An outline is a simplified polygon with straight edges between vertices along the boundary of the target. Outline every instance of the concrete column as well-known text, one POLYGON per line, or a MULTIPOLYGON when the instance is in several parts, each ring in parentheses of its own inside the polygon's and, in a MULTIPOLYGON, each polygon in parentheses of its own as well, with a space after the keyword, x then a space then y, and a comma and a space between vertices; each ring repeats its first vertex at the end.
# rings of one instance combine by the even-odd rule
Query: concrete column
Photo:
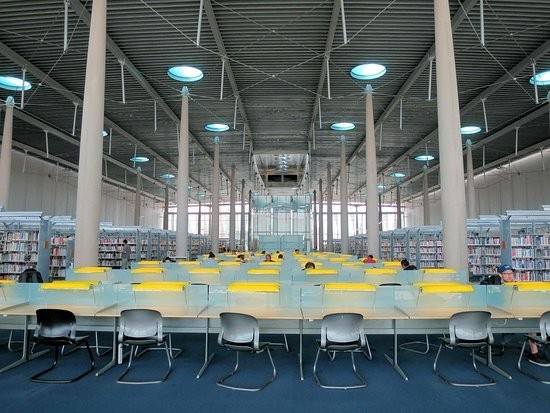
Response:
POLYGON ((464 184, 464 172, 461 143, 459 106, 452 32, 448 0, 434 0, 435 34, 438 121, 439 148, 440 164, 445 167, 440 168, 441 190, 441 204, 443 231, 443 249, 445 266, 461 270, 468 270, 468 265, 466 215, 466 206, 464 184))
POLYGON ((211 219, 210 235, 211 237, 212 251, 216 255, 219 251, 219 207, 220 193, 219 195, 220 183, 219 148, 220 138, 216 136, 214 139, 215 148, 214 155, 214 162, 212 176, 212 196, 211 219))
POLYGON ((340 176, 340 194, 341 216, 341 253, 345 254, 349 253, 349 235, 348 212, 348 205, 347 174, 346 151, 346 140, 343 135, 341 138, 341 152, 340 161, 341 165, 340 176))
POLYGON ((198 235, 201 235, 202 217, 202 204, 199 200, 198 204, 198 208, 197 227, 197 231, 198 235))
POLYGON ((12 146, 13 126, 13 112, 15 103, 13 97, 9 96, 6 100, 6 106, 1 147, 0 152, 0 206, 7 210, 8 206, 9 195, 11 175, 12 146))
POLYGON ((188 109, 189 93, 188 88, 184 86, 182 89, 182 102, 179 131, 178 162, 177 189, 177 213, 176 236, 176 257, 184 257, 189 258, 189 221, 188 214, 189 192, 189 118, 188 109))
POLYGON ((383 231, 383 210, 382 212, 383 204, 383 197, 381 193, 379 193, 378 196, 378 201, 379 205, 378 212, 378 223, 379 231, 383 231))
POLYGON ((318 220, 317 213, 317 193, 315 189, 313 192, 313 247, 312 245, 313 250, 318 250, 318 223, 317 218, 318 220))
POLYGON ((324 252, 324 224, 323 203, 323 192, 322 181, 323 180, 319 179, 319 246, 318 251, 320 252, 324 252))
POLYGON ((477 218, 477 212, 475 194, 475 187, 474 174, 472 154, 472 142, 468 139, 466 143, 467 155, 467 196, 468 218, 477 218))
POLYGON ((141 200, 142 182, 141 167, 138 166, 136 169, 136 186, 135 195, 134 218, 134 226, 140 226, 141 208, 141 200))
POLYGON ((244 252, 245 248, 245 235, 246 231, 245 220, 245 182, 244 178, 241 182, 241 212, 240 235, 240 243, 239 241, 240 246, 239 250, 244 252))
POLYGON ((423 224, 426 225, 430 225, 430 214, 429 195, 428 172, 428 168, 425 164, 423 167, 424 172, 423 173, 423 209, 424 217, 423 224))
POLYGON ((249 200, 248 201, 249 208, 248 213, 248 243, 248 251, 252 251, 253 247, 252 218, 252 190, 249 190, 248 195, 249 200))
POLYGON ((401 199, 401 190, 400 183, 398 183, 396 187, 396 208, 397 220, 396 225, 397 223, 397 228, 400 229, 402 228, 402 220, 401 199))
POLYGON ((332 199, 332 184, 331 165, 330 162, 327 166, 327 252, 334 252, 333 231, 333 223, 332 204, 333 200, 332 199))
POLYGON ((86 266, 94 266, 98 265, 99 232, 101 193, 102 160, 104 112, 106 44, 106 16, 107 4, 106 0, 97 0, 92 3, 92 8, 89 37, 83 106, 79 155, 79 167, 76 204, 75 253, 74 258, 75 268, 86 266))
POLYGON ((229 228, 229 248, 231 251, 235 250, 236 226, 236 193, 235 170, 235 164, 232 163, 230 173, 230 205, 229 228))
POLYGON ((164 230, 168 230, 169 224, 169 188, 167 184, 165 188, 164 201, 164 205, 163 224, 163 228, 164 230))
POLYGON ((373 90, 371 85, 367 85, 366 90, 366 105, 365 109, 366 123, 365 153, 366 167, 367 217, 367 246, 368 253, 373 255, 378 256, 379 252, 379 233, 380 231, 379 222, 382 222, 381 215, 381 202, 380 195, 377 200, 378 191, 377 184, 377 167, 376 146, 373 107, 373 90))

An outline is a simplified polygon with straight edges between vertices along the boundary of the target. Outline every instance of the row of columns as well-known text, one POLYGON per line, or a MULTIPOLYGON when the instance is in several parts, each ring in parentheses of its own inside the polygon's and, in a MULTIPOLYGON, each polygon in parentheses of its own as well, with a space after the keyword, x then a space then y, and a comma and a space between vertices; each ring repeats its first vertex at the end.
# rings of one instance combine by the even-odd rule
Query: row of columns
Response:
MULTIPOLYGON (((441 196, 445 266, 462 269, 467 268, 466 215, 474 216, 475 210, 471 145, 467 146, 468 211, 466 207, 466 193, 455 189, 464 185, 458 97, 450 15, 448 0, 434 0, 435 39, 438 104, 439 147, 446 149, 439 152, 440 160, 441 196)), ((94 0, 92 8, 83 107, 76 210, 75 267, 96 265, 98 255, 99 219, 101 195, 102 149, 102 135, 104 112, 106 30, 106 0, 94 0)), ((369 84, 366 89, 366 130, 365 145, 367 202, 368 252, 374 254, 379 251, 380 196, 376 203, 377 185, 377 168, 372 88, 369 84)), ((188 253, 189 149, 188 90, 183 87, 179 142, 176 251, 177 257, 186 257, 188 253)), ((13 99, 7 98, 2 147, 0 158, 0 205, 7 207, 11 166, 11 151, 13 120, 13 99)), ((215 143, 212 182, 212 214, 211 229, 212 251, 219 250, 219 140, 216 136, 215 143)), ((342 253, 348 253, 347 169, 345 139, 341 141, 341 189, 340 194, 342 233, 342 253)), ((327 249, 333 252, 332 203, 332 172, 330 163, 327 168, 327 249)), ((231 176, 230 249, 235 249, 235 165, 231 165, 231 176)), ((141 173, 138 167, 137 175, 135 225, 140 224, 141 173)), ((423 178, 424 219, 429 222, 428 180, 426 167, 423 178)), ((244 245, 244 179, 242 183, 241 234, 241 245, 244 245)), ((319 180, 319 216, 323 217, 323 185, 319 180)), ((166 188, 164 226, 168 225, 168 188, 166 188)), ((398 226, 401 227, 400 192, 397 185, 398 226)), ((317 246, 317 228, 314 224, 314 244, 321 252, 324 248, 322 240, 317 246)), ((251 246, 251 209, 249 208, 248 246, 251 246)), ((323 233, 323 220, 319 219, 319 239, 323 233)), ((315 207, 313 216, 317 219, 317 212, 315 207)), ((252 195, 249 190, 249 206, 252 195)))

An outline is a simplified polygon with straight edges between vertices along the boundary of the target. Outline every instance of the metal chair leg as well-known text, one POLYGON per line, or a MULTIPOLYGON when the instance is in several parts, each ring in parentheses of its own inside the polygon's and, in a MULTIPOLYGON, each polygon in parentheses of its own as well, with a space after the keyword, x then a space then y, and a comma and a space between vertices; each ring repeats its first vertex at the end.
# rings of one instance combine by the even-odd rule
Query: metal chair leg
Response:
POLYGON ((95 361, 87 340, 85 340, 76 345, 75 346, 75 350, 79 348, 84 344, 85 344, 90 361, 90 367, 85 371, 79 375, 75 377, 67 379, 54 380, 50 379, 42 379, 41 377, 47 373, 51 371, 57 366, 60 352, 59 346, 55 346, 54 355, 54 360, 52 365, 48 368, 38 373, 31 377, 31 381, 40 383, 63 384, 75 382, 89 373, 94 370, 95 366, 95 361))
MULTIPOLYGON (((529 339, 526 339, 523 344, 522 347, 518 360, 517 365, 518 370, 525 375, 541 383, 546 384, 550 384, 550 379, 544 379, 538 376, 523 369, 521 365, 522 359, 529 339)), ((548 366, 539 366, 542 368, 550 367, 550 365, 548 366)))
POLYGON ((277 374, 273 359, 268 345, 265 348, 255 353, 266 351, 272 367, 272 374, 270 378, 258 387, 247 387, 231 385, 227 384, 226 380, 233 376, 238 371, 239 367, 239 351, 236 351, 236 361, 233 369, 216 382, 218 386, 234 390, 248 391, 252 392, 255 391, 259 391, 265 388, 269 384, 275 380, 277 374))
MULTIPOLYGON (((482 387, 496 384, 496 381, 491 377, 479 371, 475 362, 476 358, 475 357, 474 351, 472 351, 472 363, 475 371, 488 381, 485 383, 463 383, 455 382, 451 380, 445 375, 438 370, 437 365, 443 344, 442 342, 439 347, 434 361, 433 368, 435 374, 448 384, 453 386, 466 387, 482 387)), ((490 355, 490 345, 488 349, 490 355)))
MULTIPOLYGON (((361 376, 357 370, 354 357, 354 351, 349 351, 351 358, 352 366, 354 373, 358 378, 360 382, 359 384, 341 385, 329 385, 322 382, 321 381, 317 373, 317 365, 321 348, 319 347, 317 351, 314 363, 313 370, 313 374, 314 380, 321 388, 332 389, 343 389, 345 390, 350 389, 354 389, 367 387, 367 381, 361 376)), ((360 352, 361 351, 366 355, 361 348, 360 352)), ((334 356, 330 359, 333 360, 334 356)), ((370 348, 369 351, 370 354, 370 348)), ((329 353, 329 351, 326 352, 329 353)))

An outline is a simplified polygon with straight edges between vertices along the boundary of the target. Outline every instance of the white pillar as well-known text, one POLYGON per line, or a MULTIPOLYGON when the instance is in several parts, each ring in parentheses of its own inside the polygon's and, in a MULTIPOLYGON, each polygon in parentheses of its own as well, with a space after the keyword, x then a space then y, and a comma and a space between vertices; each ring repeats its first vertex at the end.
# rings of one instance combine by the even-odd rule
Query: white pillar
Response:
POLYGON ((168 185, 166 185, 165 190, 164 206, 163 223, 163 228, 164 230, 168 230, 169 224, 169 189, 168 185))
POLYGON ((401 189, 400 184, 398 181, 396 188, 396 206, 397 228, 400 229, 402 228, 402 220, 401 199, 401 189))
POLYGON ((104 112, 106 41, 106 16, 107 4, 106 0, 97 0, 92 3, 92 8, 86 70, 79 155, 79 167, 76 206, 75 250, 74 262, 76 268, 87 266, 96 266, 98 262, 101 191, 102 160, 104 112))
POLYGON ((240 246, 239 250, 241 251, 245 251, 245 234, 246 230, 245 221, 245 182, 244 178, 241 182, 241 212, 240 235, 240 243, 239 241, 240 246))
POLYGON ((141 167, 137 166, 136 181, 135 203, 134 210, 134 226, 140 226, 141 208, 141 196, 142 184, 141 167))
POLYGON ((0 152, 0 206, 7 210, 9 197, 11 173, 12 147, 13 125, 13 112, 15 103, 13 97, 9 96, 6 100, 6 106, 1 147, 0 152))
POLYGON ((197 227, 197 234, 200 235, 201 235, 202 215, 202 204, 199 200, 198 203, 198 208, 197 227))
POLYGON ((424 219, 423 221, 423 225, 430 225, 430 216, 429 193, 428 172, 428 168, 425 164, 423 167, 423 215, 424 219))
POLYGON ((219 150, 220 139, 216 136, 214 139, 215 148, 214 155, 214 162, 212 176, 212 196, 211 219, 211 224, 210 231, 212 250, 216 255, 219 251, 219 195, 220 181, 219 150))
POLYGON ((346 150, 346 141, 344 135, 341 138, 341 152, 340 161, 341 165, 340 178, 340 194, 341 216, 341 253, 346 254, 349 252, 349 236, 348 213, 348 206, 347 175, 346 150))
POLYGON ((440 164, 445 167, 440 168, 441 190, 441 204, 443 231, 443 249, 445 266, 461 270, 468 270, 466 215, 466 206, 464 184, 464 173, 460 129, 460 117, 452 32, 448 0, 434 0, 435 32, 437 95, 439 147, 440 164))
POLYGON ((331 166, 330 162, 327 166, 327 251, 334 252, 333 231, 333 224, 332 219, 333 221, 332 210, 332 183, 331 166))
POLYGON ((230 251, 235 250, 236 226, 236 197, 235 168, 235 164, 232 163, 230 173, 230 205, 229 228, 229 247, 230 251))
POLYGON ((319 179, 319 244, 318 251, 320 252, 324 252, 324 225, 323 202, 323 196, 322 179, 319 179))
POLYGON ((468 139, 466 143, 467 155, 467 196, 468 218, 477 218, 476 204, 475 195, 475 187, 474 174, 472 154, 472 142, 468 139))
POLYGON ((366 123, 365 153, 366 165, 366 181, 367 203, 367 247, 368 253, 373 255, 378 256, 379 252, 379 234, 380 230, 379 223, 379 208, 381 208, 381 202, 379 202, 377 183, 377 167, 376 146, 373 107, 373 90, 371 85, 367 85, 366 90, 366 105, 365 109, 366 123))
POLYGON ((318 223, 317 218, 318 220, 317 211, 317 193, 315 189, 313 192, 313 247, 312 245, 313 250, 317 250, 318 248, 318 223))
POLYGON ((176 233, 176 257, 184 257, 189 258, 189 235, 188 214, 189 192, 189 127, 188 108, 189 92, 187 87, 182 87, 182 102, 179 131, 178 162, 177 187, 177 210, 176 233))
POLYGON ((248 242, 248 250, 251 251, 253 250, 253 246, 252 219, 252 190, 249 190, 248 195, 249 200, 248 203, 249 207, 248 214, 248 238, 247 236, 248 242))

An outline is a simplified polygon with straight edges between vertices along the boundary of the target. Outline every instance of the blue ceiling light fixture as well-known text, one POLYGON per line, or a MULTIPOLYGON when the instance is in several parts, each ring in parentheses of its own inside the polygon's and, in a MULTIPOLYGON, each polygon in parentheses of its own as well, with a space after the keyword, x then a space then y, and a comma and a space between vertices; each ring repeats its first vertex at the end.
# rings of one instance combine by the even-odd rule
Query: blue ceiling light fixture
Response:
POLYGON ((480 132, 481 130, 481 128, 477 126, 465 126, 460 128, 461 134, 466 135, 471 134, 475 134, 480 132))
POLYGON ((170 173, 166 173, 162 175, 160 175, 160 178, 165 179, 171 179, 175 178, 175 175, 170 173))
POLYGON ((103 130, 102 133, 102 137, 107 137, 109 134, 107 131, 103 130))
POLYGON ((396 178, 402 178, 406 176, 407 175, 401 172, 394 172, 390 174, 391 177, 396 178))
POLYGON ((144 163, 149 161, 149 158, 148 158, 144 156, 136 156, 131 158, 130 157, 130 161, 137 163, 144 163))
POLYGON ((382 65, 373 63, 363 64, 354 67, 350 72, 351 77, 360 80, 371 80, 376 79, 382 76, 386 73, 386 67, 382 65))
POLYGON ((420 161, 431 161, 435 159, 435 157, 431 155, 427 154, 423 154, 425 155, 419 155, 414 158, 415 160, 420 161))
POLYGON ((203 72, 199 69, 189 66, 174 66, 169 69, 167 73, 169 77, 175 80, 182 82, 190 83, 195 82, 201 80, 204 76, 203 72))
POLYGON ((530 78, 529 82, 531 83, 529 84, 534 84, 536 78, 536 84, 539 86, 546 86, 550 85, 550 70, 546 70, 548 71, 541 72, 530 78))
POLYGON ((338 123, 334 123, 329 127, 333 130, 338 131, 347 131, 352 130, 355 128, 355 124, 350 122, 336 122, 338 123))
POLYGON ((15 77, 7 76, 0 76, 0 88, 13 91, 30 90, 32 86, 28 81, 23 82, 23 80, 15 77))
POLYGON ((385 189, 386 187, 386 186, 382 184, 378 184, 377 187, 379 189, 385 189))
POLYGON ((229 130, 229 126, 225 124, 217 123, 213 123, 211 124, 207 124, 205 127, 206 130, 212 132, 223 132, 229 130))

